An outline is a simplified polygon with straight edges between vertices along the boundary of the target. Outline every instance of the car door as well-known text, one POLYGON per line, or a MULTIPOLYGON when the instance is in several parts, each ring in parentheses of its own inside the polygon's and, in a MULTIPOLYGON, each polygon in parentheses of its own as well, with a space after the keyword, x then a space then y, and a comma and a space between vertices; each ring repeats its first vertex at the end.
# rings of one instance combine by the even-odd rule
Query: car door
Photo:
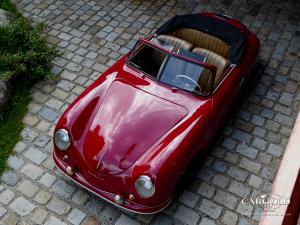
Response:
POLYGON ((234 67, 236 68, 231 68, 231 70, 224 78, 219 85, 215 90, 212 95, 212 104, 211 108, 212 112, 212 126, 216 131, 222 126, 228 117, 228 113, 235 103, 238 96, 239 96, 244 84, 246 76, 242 73, 238 67, 234 67))

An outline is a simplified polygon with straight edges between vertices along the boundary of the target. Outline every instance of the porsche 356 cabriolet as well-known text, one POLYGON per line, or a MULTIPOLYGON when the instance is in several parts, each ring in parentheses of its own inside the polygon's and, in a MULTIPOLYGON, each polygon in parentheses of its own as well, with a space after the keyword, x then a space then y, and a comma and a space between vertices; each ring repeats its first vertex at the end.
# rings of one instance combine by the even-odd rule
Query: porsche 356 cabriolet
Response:
POLYGON ((54 132, 54 142, 53 159, 58 168, 73 181, 102 198, 124 209, 139 213, 155 213, 165 208, 170 202, 177 183, 187 167, 196 154, 206 150, 223 123, 249 77, 250 72, 258 59, 259 39, 241 23, 228 16, 211 13, 201 13, 176 16, 164 24, 154 34, 139 39, 133 49, 105 72, 72 103, 59 120, 54 132))

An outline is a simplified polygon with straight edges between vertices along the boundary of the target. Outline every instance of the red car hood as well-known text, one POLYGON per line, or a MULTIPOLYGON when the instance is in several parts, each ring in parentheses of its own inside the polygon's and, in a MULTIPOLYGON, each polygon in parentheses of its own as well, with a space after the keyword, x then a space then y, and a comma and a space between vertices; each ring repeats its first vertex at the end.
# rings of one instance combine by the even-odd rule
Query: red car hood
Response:
POLYGON ((116 80, 111 85, 104 97, 99 108, 93 114, 95 118, 88 118, 87 121, 81 121, 81 124, 91 120, 82 144, 82 153, 89 167, 98 174, 105 175, 109 175, 121 173, 127 169, 139 159, 148 149, 181 120, 187 115, 188 111, 184 107, 146 92, 127 83, 116 80))

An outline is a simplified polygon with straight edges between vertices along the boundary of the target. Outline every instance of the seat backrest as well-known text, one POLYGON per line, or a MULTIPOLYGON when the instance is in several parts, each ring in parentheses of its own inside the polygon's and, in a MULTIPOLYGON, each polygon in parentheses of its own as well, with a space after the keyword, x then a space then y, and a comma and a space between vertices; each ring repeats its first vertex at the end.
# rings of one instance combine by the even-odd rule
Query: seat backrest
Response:
POLYGON ((203 71, 198 81, 199 86, 200 84, 202 94, 205 95, 209 94, 209 93, 211 89, 212 77, 210 72, 208 71, 210 70, 203 70, 203 71))
POLYGON ((194 29, 188 28, 182 28, 168 33, 168 35, 170 35, 184 40, 192 44, 195 48, 197 47, 204 48, 223 56, 224 58, 229 59, 230 49, 229 45, 227 44, 222 40, 216 37, 200 31, 194 29))
POLYGON ((167 35, 159 35, 157 38, 158 40, 170 45, 174 46, 173 51, 176 51, 180 49, 191 50, 193 47, 193 45, 187 41, 180 39, 179 38, 167 35))
POLYGON ((205 56, 206 58, 205 63, 213 65, 217 68, 215 80, 215 84, 216 84, 222 79, 224 74, 224 70, 228 67, 230 63, 229 60, 228 60, 221 56, 209 50, 201 48, 194 48, 193 51, 194 52, 205 56))

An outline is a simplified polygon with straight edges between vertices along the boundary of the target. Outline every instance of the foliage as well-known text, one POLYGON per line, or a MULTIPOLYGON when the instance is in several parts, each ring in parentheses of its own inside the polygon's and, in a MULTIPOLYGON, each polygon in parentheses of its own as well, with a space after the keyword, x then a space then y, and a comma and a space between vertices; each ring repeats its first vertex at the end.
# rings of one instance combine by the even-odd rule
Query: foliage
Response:
POLYGON ((6 10, 7 11, 15 15, 16 16, 20 16, 20 15, 17 10, 15 6, 8 0, 0 0, 0 9, 6 10))
POLYGON ((39 80, 43 78, 47 75, 49 75, 49 64, 58 54, 56 47, 48 47, 46 40, 42 37, 42 33, 45 27, 42 23, 34 27, 32 27, 26 19, 19 16, 15 21, 4 27, 0 27, 0 79, 9 79, 17 77, 22 77, 27 80, 39 80))
POLYGON ((6 161, 10 154, 14 146, 20 140, 20 133, 24 126, 22 120, 27 111, 27 107, 31 99, 30 88, 39 80, 50 74, 50 63, 58 56, 58 52, 55 47, 48 46, 43 34, 45 26, 42 24, 32 27, 27 19, 23 18, 18 12, 13 4, 8 0, 0 0, 0 8, 10 12, 15 16, 15 20, 6 27, 0 27, 0 79, 9 79, 12 87, 12 98, 9 104, 0 110, 0 175, 6 168, 6 161))

